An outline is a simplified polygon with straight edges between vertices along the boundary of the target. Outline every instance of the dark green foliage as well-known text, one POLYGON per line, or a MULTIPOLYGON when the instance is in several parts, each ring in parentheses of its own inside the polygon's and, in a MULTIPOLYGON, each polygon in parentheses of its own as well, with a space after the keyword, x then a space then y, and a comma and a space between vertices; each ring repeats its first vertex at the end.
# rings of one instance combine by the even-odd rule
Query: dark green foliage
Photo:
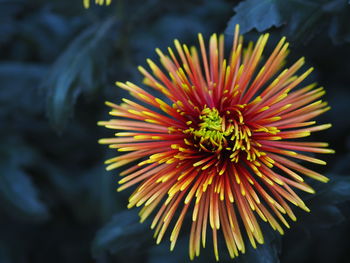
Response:
POLYGON ((228 27, 226 31, 229 34, 234 32, 236 24, 239 24, 243 34, 255 28, 260 31, 265 30, 273 26, 278 27, 285 23, 285 17, 279 11, 278 0, 249 0, 240 2, 234 9, 236 13, 229 22, 228 27))
POLYGON ((22 221, 44 221, 48 219, 48 210, 46 206, 39 198, 37 189, 30 178, 22 168, 31 164, 35 159, 35 152, 27 146, 19 143, 20 138, 11 137, 1 142, 0 155, 1 159, 0 166, 1 175, 0 176, 0 200, 2 200, 4 208, 7 209, 8 213, 22 221))
MULTIPOLYGON (((126 94, 114 87, 114 82, 130 80, 139 84, 141 79, 137 72, 138 64, 145 65, 146 57, 156 58, 154 48, 165 49, 176 38, 189 44, 197 44, 197 33, 202 32, 206 38, 213 32, 225 32, 231 37, 235 24, 239 23, 249 39, 256 39, 261 32, 271 32, 269 51, 282 35, 286 35, 292 47, 290 63, 305 55, 307 64, 316 67, 312 78, 325 87, 332 110, 320 118, 319 123, 334 123, 332 129, 314 135, 314 141, 329 141, 336 154, 323 157, 330 164, 326 167, 308 166, 329 176, 331 180, 327 185, 309 180, 318 193, 314 195, 300 193, 311 210, 311 214, 294 207, 298 222, 290 222, 291 230, 285 229, 285 235, 281 236, 262 223, 266 243, 255 251, 247 243, 247 253, 234 260, 230 259, 222 239, 219 243, 220 262, 257 263, 313 263, 348 263, 350 256, 348 241, 350 230, 350 117, 349 61, 350 53, 350 3, 346 0, 246 0, 242 1, 224 0, 165 1, 159 0, 114 0, 110 7, 91 7, 88 11, 83 8, 82 1, 54 0, 0 0, 0 223, 0 263, 89 262, 107 263, 112 262, 178 263, 188 262, 188 228, 186 223, 173 253, 169 251, 168 235, 159 246, 155 246, 149 220, 140 225, 136 209, 126 211, 127 199, 132 190, 116 193, 119 171, 106 172, 102 161, 118 153, 97 144, 97 139, 113 135, 96 125, 97 121, 108 118, 104 99, 119 103, 126 94)), ((201 257, 192 262, 215 262, 210 242, 201 252, 201 257)))
POLYGON ((236 13, 229 22, 226 32, 229 34, 233 32, 235 24, 239 23, 242 27, 242 32, 247 32, 254 28, 260 31, 266 30, 272 27, 279 27, 283 25, 282 34, 286 35, 290 39, 304 42, 319 33, 327 35, 336 43, 350 42, 349 22, 350 6, 347 0, 308 0, 304 1, 298 0, 244 0, 234 9, 236 13))
POLYGON ((68 117, 70 116, 77 97, 83 92, 91 96, 95 94, 98 88, 105 84, 105 72, 107 69, 107 59, 110 55, 111 49, 111 39, 109 35, 113 34, 112 28, 115 23, 114 18, 109 18, 104 21, 91 25, 76 37, 64 52, 57 58, 43 84, 43 88, 47 90, 47 111, 50 119, 54 127, 60 130, 65 126, 68 117))
POLYGON ((152 235, 150 232, 148 227, 144 224, 140 224, 136 210, 130 211, 124 211, 120 213, 113 216, 110 222, 97 232, 92 244, 92 251, 93 255, 97 258, 106 253, 111 253, 116 254, 121 252, 128 253, 132 253, 136 251, 144 250, 144 254, 146 252, 147 244, 151 239, 152 235))
POLYGON ((246 254, 245 254, 240 257, 236 259, 238 263, 249 263, 253 262, 266 263, 274 262, 273 263, 280 263, 281 243, 282 239, 280 235, 272 230, 268 225, 264 225, 263 229, 264 233, 265 244, 257 249, 251 248, 253 247, 248 247, 246 254))

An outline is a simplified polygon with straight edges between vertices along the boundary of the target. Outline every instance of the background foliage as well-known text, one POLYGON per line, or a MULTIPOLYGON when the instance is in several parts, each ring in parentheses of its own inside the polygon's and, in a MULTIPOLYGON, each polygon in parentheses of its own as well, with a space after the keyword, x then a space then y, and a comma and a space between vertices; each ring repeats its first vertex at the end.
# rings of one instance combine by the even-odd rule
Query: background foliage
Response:
MULTIPOLYGON (((218 0, 169 1, 161 0, 114 0, 110 7, 93 7, 88 10, 83 9, 82 1, 54 0, 0 0, 0 223, 0 263, 54 262, 126 262, 169 263, 188 262, 186 234, 180 239, 174 252, 169 253, 167 241, 156 247, 148 222, 139 225, 136 210, 126 211, 127 198, 131 190, 116 194, 118 172, 104 172, 103 160, 114 153, 97 144, 98 138, 109 136, 108 132, 96 126, 97 120, 107 119, 107 109, 103 103, 106 99, 118 102, 125 94, 113 86, 115 80, 142 82, 136 70, 138 64, 144 65, 147 57, 155 58, 154 47, 167 48, 175 37, 189 44, 196 42, 198 31, 207 37, 215 31, 232 35, 234 24, 239 23, 247 39, 256 39, 260 32, 270 31, 271 35, 270 45, 273 46, 281 35, 286 35, 291 43, 292 50, 290 61, 302 56, 316 69, 312 77, 327 88, 326 97, 333 109, 318 121, 334 123, 333 129, 314 135, 316 140, 329 141, 336 154, 326 158, 330 165, 315 168, 332 178, 329 184, 314 183, 317 195, 304 195, 313 213, 307 214, 297 210, 299 220, 282 237, 266 229, 266 244, 257 250, 250 250, 233 262, 258 263, 349 262, 350 254, 348 238, 350 231, 349 213, 350 185, 350 89, 349 85, 350 57, 350 6, 348 0, 248 0, 240 1, 218 0)), ((208 247, 196 262, 214 262, 212 252, 208 247)), ((221 262, 231 262, 222 245, 221 262)))

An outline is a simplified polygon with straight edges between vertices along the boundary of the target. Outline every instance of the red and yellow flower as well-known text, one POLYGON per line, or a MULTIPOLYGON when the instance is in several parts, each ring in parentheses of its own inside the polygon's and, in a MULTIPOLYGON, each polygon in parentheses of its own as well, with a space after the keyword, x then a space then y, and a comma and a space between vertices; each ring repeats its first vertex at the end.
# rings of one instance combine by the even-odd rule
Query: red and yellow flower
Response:
POLYGON ((312 67, 299 75, 297 73, 304 63, 303 57, 288 68, 283 68, 288 51, 288 44, 283 37, 269 56, 264 59, 262 53, 270 35, 264 33, 253 46, 251 42, 245 49, 237 25, 230 53, 226 60, 224 52, 224 37, 215 34, 210 37, 208 52, 203 37, 199 33, 199 51, 175 40, 175 50, 168 48, 168 55, 157 49, 163 69, 147 59, 151 72, 140 66, 139 71, 144 75, 144 84, 152 88, 154 92, 150 92, 130 82, 116 82, 117 86, 128 91, 135 100, 123 99, 124 104, 105 103, 111 108, 110 115, 115 117, 108 121, 102 121, 98 124, 118 131, 114 138, 102 139, 98 142, 124 153, 106 161, 108 171, 129 164, 128 168, 120 173, 122 177, 118 191, 137 185, 136 189, 130 198, 128 208, 142 206, 140 213, 141 223, 155 211, 151 227, 155 232, 156 243, 160 243, 167 229, 171 228, 170 240, 173 251, 186 215, 190 215, 191 227, 189 242, 189 254, 191 259, 200 254, 201 246, 206 247, 207 231, 210 228, 215 255, 218 260, 218 234, 223 236, 229 253, 232 258, 245 251, 244 236, 248 238, 253 247, 264 242, 258 218, 270 224, 273 229, 283 234, 283 226, 290 228, 286 218, 297 220, 289 204, 297 206, 308 212, 308 207, 298 196, 295 189, 311 193, 315 192, 304 180, 305 176, 324 182, 329 181, 326 177, 300 164, 298 160, 324 165, 324 161, 304 153, 332 153, 327 143, 307 141, 303 138, 314 132, 330 128, 330 124, 317 125, 312 119, 330 109, 321 99, 325 92, 314 84, 300 86, 301 82, 313 71, 312 67))

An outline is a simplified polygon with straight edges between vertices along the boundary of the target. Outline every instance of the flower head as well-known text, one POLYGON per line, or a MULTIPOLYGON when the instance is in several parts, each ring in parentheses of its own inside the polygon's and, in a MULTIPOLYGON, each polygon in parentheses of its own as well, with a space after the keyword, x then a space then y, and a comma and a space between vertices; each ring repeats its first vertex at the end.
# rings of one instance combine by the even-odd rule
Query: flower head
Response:
POLYGON ((144 78, 144 83, 155 91, 151 93, 130 82, 123 83, 117 82, 117 86, 130 92, 136 100, 123 99, 124 104, 118 105, 106 102, 112 109, 110 114, 116 118, 98 123, 106 128, 121 130, 113 138, 100 140, 101 144, 106 144, 124 154, 106 161, 108 171, 129 164, 129 168, 121 172, 119 191, 137 184, 135 192, 130 196, 128 208, 143 206, 139 215, 143 221, 155 212, 151 227, 155 232, 157 243, 161 241, 167 229, 170 229, 171 251, 175 245, 187 214, 191 217, 189 252, 191 259, 199 255, 201 246, 205 247, 208 228, 211 232, 215 256, 218 260, 218 234, 223 236, 230 256, 234 257, 245 252, 244 235, 255 248, 257 243, 263 244, 264 240, 258 218, 270 224, 272 228, 283 234, 282 225, 289 227, 286 217, 296 221, 291 204, 310 211, 296 193, 295 188, 310 193, 315 191, 303 180, 304 175, 323 182, 329 181, 326 177, 303 166, 298 160, 321 164, 326 162, 303 153, 331 153, 327 143, 299 140, 313 132, 330 128, 329 124, 317 125, 312 119, 328 110, 327 103, 318 99, 324 94, 323 88, 317 88, 315 84, 300 87, 300 83, 311 73, 312 68, 301 74, 295 74, 304 65, 304 58, 299 59, 291 67, 283 69, 288 51, 288 45, 283 37, 267 59, 262 56, 269 34, 262 35, 255 44, 249 44, 247 48, 243 49, 243 38, 239 35, 237 26, 230 54, 225 60, 224 51, 224 36, 212 35, 209 42, 208 55, 203 37, 199 33, 199 53, 195 47, 188 47, 175 40, 176 52, 168 47, 168 56, 157 49, 163 70, 151 60, 147 60, 152 73, 139 66, 144 78))
MULTIPOLYGON (((106 4, 107 6, 110 5, 112 0, 95 0, 95 4, 99 5, 103 5, 106 4)), ((85 8, 89 8, 90 6, 90 1, 92 0, 83 0, 83 3, 85 8)))

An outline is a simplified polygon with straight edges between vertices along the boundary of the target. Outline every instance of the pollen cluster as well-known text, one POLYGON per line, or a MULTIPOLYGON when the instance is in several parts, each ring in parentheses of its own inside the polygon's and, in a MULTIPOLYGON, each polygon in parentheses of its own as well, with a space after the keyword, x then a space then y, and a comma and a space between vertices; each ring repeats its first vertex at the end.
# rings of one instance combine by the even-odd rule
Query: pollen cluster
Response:
POLYGON ((243 158, 253 162, 264 153, 258 150, 259 145, 255 140, 254 142, 252 131, 248 125, 244 123, 244 117, 239 109, 244 109, 246 105, 238 105, 236 109, 226 110, 222 114, 215 108, 212 109, 205 107, 202 111, 197 121, 188 121, 189 128, 183 131, 188 137, 184 139, 185 144, 196 148, 200 151, 204 151, 209 153, 213 153, 217 159, 224 158, 229 158, 233 162, 238 162, 241 155, 244 154, 243 158))
MULTIPOLYGON (((196 125, 198 127, 191 127, 184 131, 185 134, 189 134, 189 138, 184 140, 187 145, 192 145, 198 148, 199 151, 204 150, 202 151, 220 153, 223 149, 227 149, 228 145, 229 136, 232 136, 233 126, 231 125, 226 125, 226 120, 220 116, 217 109, 204 108, 199 116, 199 119, 196 125), (192 140, 194 142, 189 142, 192 140)), ((190 121, 187 123, 190 127, 193 122, 190 121)))

